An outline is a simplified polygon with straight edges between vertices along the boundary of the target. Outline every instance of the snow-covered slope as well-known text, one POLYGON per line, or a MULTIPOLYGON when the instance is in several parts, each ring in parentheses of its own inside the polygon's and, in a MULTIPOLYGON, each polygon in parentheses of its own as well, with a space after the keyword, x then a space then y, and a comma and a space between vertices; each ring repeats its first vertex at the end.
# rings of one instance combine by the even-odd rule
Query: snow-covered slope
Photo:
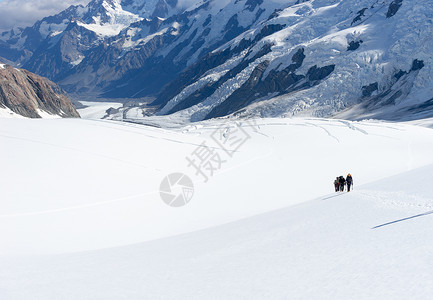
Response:
POLYGON ((2 169, 0 180, 6 188, 0 190, 0 291, 3 299, 166 299, 313 298, 426 299, 431 295, 433 280, 431 273, 433 189, 425 180, 433 176, 432 158, 433 130, 421 127, 379 122, 352 122, 316 119, 266 119, 243 125, 213 121, 170 130, 104 121, 74 120, 30 120, 0 119, 0 162, 2 169), (183 172, 193 179, 195 187, 193 199, 186 206, 178 208, 169 207, 160 198, 158 190, 162 179, 171 172, 183 172), (206 182, 189 167, 186 160, 204 142, 227 162, 206 182), (229 143, 238 150, 230 156, 212 139, 221 130, 228 137, 231 131, 251 136, 239 148, 229 143), (351 172, 354 178, 354 192, 341 194, 333 192, 333 177, 351 172))

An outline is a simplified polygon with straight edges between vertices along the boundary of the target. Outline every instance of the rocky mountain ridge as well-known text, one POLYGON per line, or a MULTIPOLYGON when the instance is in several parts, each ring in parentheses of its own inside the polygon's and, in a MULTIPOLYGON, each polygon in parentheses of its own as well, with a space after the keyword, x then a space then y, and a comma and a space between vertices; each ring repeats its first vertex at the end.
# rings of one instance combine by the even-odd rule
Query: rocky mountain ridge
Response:
POLYGON ((63 117, 79 118, 80 116, 62 89, 56 84, 44 78, 22 69, 17 69, 5 64, 0 63, 0 110, 6 110, 19 115, 30 118, 63 117))

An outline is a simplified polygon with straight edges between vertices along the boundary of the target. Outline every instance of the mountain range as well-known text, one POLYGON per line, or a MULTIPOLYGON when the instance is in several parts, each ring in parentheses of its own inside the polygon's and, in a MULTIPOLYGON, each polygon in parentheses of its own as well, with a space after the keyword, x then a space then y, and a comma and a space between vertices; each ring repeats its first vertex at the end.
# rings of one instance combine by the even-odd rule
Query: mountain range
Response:
POLYGON ((142 99, 151 99, 157 115, 168 115, 187 121, 195 121, 228 115, 269 117, 303 115, 326 117, 333 116, 351 119, 376 118, 398 120, 433 116, 433 95, 431 50, 433 46, 431 31, 433 8, 428 0, 266 0, 210 0, 192 1, 187 5, 175 0, 93 0, 86 6, 72 6, 57 15, 42 19, 31 27, 2 33, 0 39, 0 56, 21 67, 51 79, 67 91, 79 96, 92 95, 102 98, 129 98, 137 100, 137 104, 122 108, 113 118, 128 118, 128 111, 133 111, 134 118, 147 115, 149 104, 141 105, 142 99))

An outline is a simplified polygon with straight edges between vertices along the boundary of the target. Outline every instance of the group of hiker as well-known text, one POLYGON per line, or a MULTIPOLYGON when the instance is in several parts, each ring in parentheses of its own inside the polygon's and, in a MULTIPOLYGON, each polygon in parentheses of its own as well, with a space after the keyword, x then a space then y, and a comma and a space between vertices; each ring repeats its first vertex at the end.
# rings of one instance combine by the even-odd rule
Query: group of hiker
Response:
POLYGON ((352 186, 353 188, 353 180, 351 174, 349 173, 345 179, 344 176, 335 177, 337 178, 334 181, 335 192, 339 192, 339 191, 343 192, 345 188, 345 186, 347 186, 347 190, 349 193, 352 186))

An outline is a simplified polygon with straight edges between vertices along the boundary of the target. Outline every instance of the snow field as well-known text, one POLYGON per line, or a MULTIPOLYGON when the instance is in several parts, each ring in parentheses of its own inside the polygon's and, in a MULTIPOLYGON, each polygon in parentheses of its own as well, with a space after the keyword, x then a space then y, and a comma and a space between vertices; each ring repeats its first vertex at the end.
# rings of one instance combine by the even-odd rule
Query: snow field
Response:
POLYGON ((236 123, 227 123, 223 120, 201 123, 171 130, 98 120, 27 120, 1 119, 1 154, 3 158, 1 180, 7 188, 2 190, 1 234, 4 242, 0 247, 0 252, 6 254, 41 254, 82 251, 126 245, 188 232, 215 226, 310 200, 332 191, 335 176, 353 173, 355 188, 359 185, 425 165, 433 162, 430 154, 432 133, 429 129, 413 126, 375 122, 362 122, 354 123, 337 120, 305 119, 260 119, 257 124, 240 121, 250 138, 230 157, 212 138, 218 130, 228 125, 236 129, 236 123), (159 186, 164 176, 180 171, 189 176, 195 183, 194 197, 188 206, 178 209, 166 206, 159 197, 159 186), (188 167, 187 157, 192 158, 196 149, 203 149, 203 142, 221 157, 222 165, 207 182, 193 167, 188 167))
POLYGON ((55 119, 42 120, 20 119, 0 119, 0 181, 3 187, 0 191, 0 295, 6 300, 21 299, 280 299, 285 298, 308 299, 428 299, 433 291, 432 261, 433 187, 426 181, 433 176, 433 159, 431 155, 433 136, 431 129, 409 125, 371 121, 357 122, 306 118, 302 119, 264 119, 253 122, 216 120, 169 129, 97 120, 55 119), (161 179, 172 172, 184 172, 195 182, 195 194, 190 203, 182 208, 168 207, 157 195, 161 179), (187 166, 186 159, 204 142, 227 161, 206 183, 187 166), (251 137, 230 157, 224 156, 223 148, 214 145, 215 131, 227 134, 239 126, 251 137), (348 172, 354 176, 354 190, 349 193, 333 193, 333 178, 348 172))

